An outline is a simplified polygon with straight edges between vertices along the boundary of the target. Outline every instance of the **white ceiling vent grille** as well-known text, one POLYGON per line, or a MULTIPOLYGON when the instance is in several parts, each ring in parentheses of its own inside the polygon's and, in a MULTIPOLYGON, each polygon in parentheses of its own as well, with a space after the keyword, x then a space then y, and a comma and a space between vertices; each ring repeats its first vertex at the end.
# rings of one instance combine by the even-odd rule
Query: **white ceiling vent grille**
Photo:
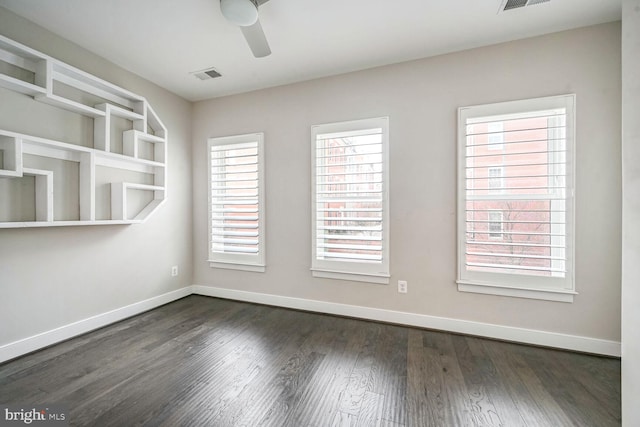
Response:
POLYGON ((549 2, 551 0, 502 0, 500 6, 498 13, 510 10, 543 3, 549 2))
POLYGON ((215 78, 221 77, 221 75, 218 71, 213 68, 209 68, 204 70, 192 72, 190 73, 201 80, 207 80, 215 78))

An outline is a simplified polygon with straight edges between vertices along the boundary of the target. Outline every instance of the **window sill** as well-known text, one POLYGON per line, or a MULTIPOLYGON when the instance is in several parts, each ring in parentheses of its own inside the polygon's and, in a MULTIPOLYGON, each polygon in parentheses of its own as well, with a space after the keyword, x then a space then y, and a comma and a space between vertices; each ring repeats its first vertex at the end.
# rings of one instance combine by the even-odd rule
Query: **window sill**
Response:
POLYGON ((311 269, 313 277, 335 279, 342 280, 363 282, 379 284, 389 284, 390 280, 390 275, 356 273, 344 272, 329 270, 311 269))
POLYGON ((266 265, 260 265, 240 264, 225 262, 221 262, 209 260, 209 266, 212 268, 228 269, 252 272, 266 272, 266 265))
POLYGON ((533 288, 522 288, 469 282, 457 281, 458 287, 458 291, 494 295, 543 300, 561 302, 572 303, 577 292, 566 290, 539 289, 533 288))

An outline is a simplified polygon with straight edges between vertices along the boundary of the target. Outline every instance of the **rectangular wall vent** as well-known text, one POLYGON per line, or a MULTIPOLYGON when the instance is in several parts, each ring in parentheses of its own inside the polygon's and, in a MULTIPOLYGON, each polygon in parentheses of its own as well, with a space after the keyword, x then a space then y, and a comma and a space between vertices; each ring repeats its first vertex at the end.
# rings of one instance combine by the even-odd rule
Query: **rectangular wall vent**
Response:
POLYGON ((221 77, 221 75, 218 71, 213 68, 203 70, 199 71, 192 72, 190 73, 201 80, 206 80, 221 77))
POLYGON ((543 3, 549 2, 551 0, 502 0, 500 6, 498 13, 510 10, 543 3))

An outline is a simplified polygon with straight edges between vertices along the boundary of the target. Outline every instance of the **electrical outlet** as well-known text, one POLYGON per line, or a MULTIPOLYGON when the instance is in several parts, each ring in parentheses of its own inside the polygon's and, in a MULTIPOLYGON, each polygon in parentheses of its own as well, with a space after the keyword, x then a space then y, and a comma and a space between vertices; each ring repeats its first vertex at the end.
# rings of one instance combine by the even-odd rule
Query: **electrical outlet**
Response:
POLYGON ((398 280, 398 292, 401 293, 407 293, 408 289, 408 285, 407 281, 398 280))
POLYGON ((173 266, 171 269, 171 276, 178 276, 178 266, 173 266))

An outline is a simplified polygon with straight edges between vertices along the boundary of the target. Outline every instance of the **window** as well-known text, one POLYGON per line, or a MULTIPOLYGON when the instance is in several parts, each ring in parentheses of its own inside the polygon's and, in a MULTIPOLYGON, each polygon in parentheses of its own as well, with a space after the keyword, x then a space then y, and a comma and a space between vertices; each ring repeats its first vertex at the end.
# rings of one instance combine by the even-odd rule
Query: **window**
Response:
POLYGON ((488 144, 487 147, 488 150, 504 150, 504 127, 502 122, 492 122, 486 123, 487 129, 487 133, 485 136, 488 144))
POLYGON ((488 230, 490 239, 503 239, 503 213, 500 211, 488 211, 488 230))
POLYGON ((459 108, 459 172, 458 233, 459 237, 458 270, 458 289, 464 291, 571 302, 575 293, 573 269, 573 249, 574 125, 575 95, 560 96, 469 107, 459 108), (500 129, 502 149, 498 151, 491 149, 496 129, 500 129))
POLYGON ((388 212, 388 117, 312 126, 312 225, 312 272, 313 276, 378 283, 389 283, 389 235, 388 212))
POLYGON ((503 178, 504 168, 500 166, 501 167, 488 167, 488 178, 487 183, 490 190, 492 194, 499 193, 504 190, 504 182, 503 178))
POLYGON ((264 184, 263 149, 263 133, 208 139, 209 183, 209 259, 211 267, 236 269, 261 272, 265 271, 264 228, 264 184))

